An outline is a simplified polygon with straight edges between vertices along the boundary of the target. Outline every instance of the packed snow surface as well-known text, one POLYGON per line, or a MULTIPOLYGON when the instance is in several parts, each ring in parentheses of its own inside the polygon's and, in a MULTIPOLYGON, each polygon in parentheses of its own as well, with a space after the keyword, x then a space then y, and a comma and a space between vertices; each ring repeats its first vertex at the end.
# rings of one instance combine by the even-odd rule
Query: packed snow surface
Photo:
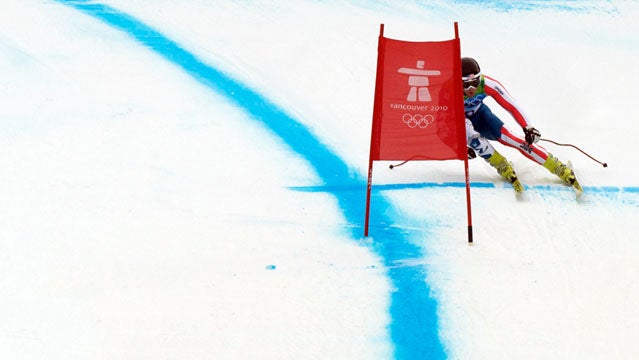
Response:
MULTIPOLYGON (((0 358, 7 359, 627 359, 639 358, 639 238, 638 234, 639 178, 633 146, 638 128, 634 113, 634 68, 639 61, 638 1, 388 1, 56 0, 6 0, 0 13, 0 165, 3 170, 0 209, 4 221, 0 238, 0 358), (474 246, 468 246, 463 163, 414 161, 390 171, 387 162, 374 163, 371 237, 362 236, 379 25, 385 23, 385 37, 413 41, 434 41, 454 38, 453 23, 458 21, 463 55, 476 57, 485 72, 503 83, 545 138, 574 144, 609 165, 606 169, 573 148, 544 143, 544 147, 565 162, 570 161, 586 192, 580 200, 551 173, 513 150, 495 145, 512 163, 528 190, 521 200, 482 159, 470 161, 474 246)), ((520 132, 515 122, 493 102, 487 103, 511 130, 520 132)))

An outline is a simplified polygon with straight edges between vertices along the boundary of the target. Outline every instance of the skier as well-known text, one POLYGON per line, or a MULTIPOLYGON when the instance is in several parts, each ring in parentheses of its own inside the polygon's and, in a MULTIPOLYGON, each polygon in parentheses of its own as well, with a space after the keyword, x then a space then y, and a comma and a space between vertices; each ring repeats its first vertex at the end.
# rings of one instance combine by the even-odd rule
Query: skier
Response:
POLYGON ((475 59, 468 57, 462 59, 462 75, 464 95, 464 104, 466 119, 466 126, 467 144, 469 148, 469 157, 473 158, 477 155, 483 158, 496 169, 499 174, 511 183, 517 195, 525 191, 512 166, 487 140, 498 141, 504 145, 518 149, 524 156, 538 163, 560 178, 564 183, 573 187, 578 195, 583 191, 579 184, 573 171, 542 147, 537 144, 541 136, 539 131, 530 125, 529 121, 520 108, 502 85, 496 80, 481 73, 480 67, 475 59), (493 114, 487 105, 482 102, 488 96, 494 98, 498 104, 508 111, 524 131, 524 139, 511 132, 497 116, 493 114))

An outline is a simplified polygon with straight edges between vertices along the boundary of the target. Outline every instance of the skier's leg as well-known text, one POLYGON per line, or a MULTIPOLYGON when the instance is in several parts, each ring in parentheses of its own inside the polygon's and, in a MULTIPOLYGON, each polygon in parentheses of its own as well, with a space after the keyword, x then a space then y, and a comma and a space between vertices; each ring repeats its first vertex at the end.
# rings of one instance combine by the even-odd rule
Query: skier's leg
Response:
POLYGON ((499 139, 499 142, 507 146, 512 147, 518 150, 526 157, 538 163, 543 165, 549 155, 547 151, 542 147, 536 144, 529 145, 524 139, 512 133, 506 126, 502 126, 500 130, 501 135, 499 139))
POLYGON ((583 191, 580 184, 577 180, 573 170, 568 166, 564 164, 551 154, 549 154, 547 159, 543 165, 544 167, 564 181, 564 183, 573 187, 579 194, 583 191))
POLYGON ((467 146, 473 149, 477 154, 479 156, 487 160, 495 151, 494 147, 478 132, 474 128, 472 122, 467 118, 465 123, 466 127, 467 146))
POLYGON ((500 175, 507 180, 512 184, 514 189, 518 194, 523 192, 524 188, 517 176, 510 162, 508 162, 506 158, 498 152, 494 151, 493 155, 486 160, 491 166, 495 168, 500 175))
POLYGON ((512 133, 496 115, 484 104, 483 104, 475 114, 470 118, 477 131, 484 137, 491 140, 496 140, 505 145, 517 149, 526 157, 542 165, 548 156, 547 151, 536 144, 528 145, 524 139, 519 137, 512 133))
POLYGON ((501 176, 510 182, 517 193, 520 193, 524 191, 524 187, 519 180, 511 164, 498 152, 494 148, 490 143, 475 130, 470 120, 466 119, 466 125, 467 145, 474 150, 481 157, 492 166, 496 169, 500 176, 501 176))
POLYGON ((517 149, 526 157, 542 165, 552 173, 556 175, 568 185, 578 188, 579 184, 573 171, 570 167, 564 164, 551 154, 547 152, 544 148, 536 144, 529 144, 522 138, 518 137, 510 132, 504 125, 501 130, 502 135, 499 141, 503 144, 517 149))

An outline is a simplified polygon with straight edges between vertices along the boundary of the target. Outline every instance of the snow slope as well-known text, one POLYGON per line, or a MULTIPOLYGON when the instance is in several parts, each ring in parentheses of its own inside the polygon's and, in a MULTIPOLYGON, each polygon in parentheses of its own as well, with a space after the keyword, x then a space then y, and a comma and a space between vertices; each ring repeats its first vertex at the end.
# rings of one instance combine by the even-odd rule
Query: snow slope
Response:
MULTIPOLYGON (((0 209, 6 222, 0 240, 0 315, 0 354, 3 358, 46 359, 90 358, 341 359, 419 358, 496 359, 528 358, 629 359, 638 357, 639 312, 634 302, 639 292, 636 232, 639 179, 629 147, 633 139, 631 66, 639 60, 636 17, 639 7, 635 1, 523 1, 477 5, 468 1, 403 2, 365 1, 135 1, 9 0, 0 14, 0 54, 3 187, 0 209), (477 57, 485 72, 501 80, 520 102, 545 137, 577 144, 610 164, 606 170, 572 149, 547 145, 561 160, 571 160, 588 194, 579 202, 553 176, 509 149, 499 148, 509 158, 528 187, 527 199, 516 202, 510 189, 480 159, 471 162, 475 246, 466 245, 463 169, 459 162, 412 163, 390 171, 386 163, 376 163, 371 238, 361 237, 378 28, 385 22, 385 36, 408 40, 436 40, 452 38, 452 21, 459 21, 463 54, 477 57)), ((516 125, 492 106, 513 129, 516 125)))

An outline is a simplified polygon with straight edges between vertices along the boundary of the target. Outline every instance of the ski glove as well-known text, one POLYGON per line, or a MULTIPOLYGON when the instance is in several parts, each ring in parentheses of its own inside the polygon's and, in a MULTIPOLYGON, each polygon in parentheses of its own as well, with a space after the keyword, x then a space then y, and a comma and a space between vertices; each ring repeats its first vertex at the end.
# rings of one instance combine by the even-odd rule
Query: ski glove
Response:
POLYGON ((468 157, 469 160, 471 160, 477 157, 476 153, 473 148, 467 147, 468 157))
POLYGON ((525 139, 528 144, 531 145, 534 143, 536 143, 540 140, 541 136, 540 131, 529 125, 524 128, 525 139))

